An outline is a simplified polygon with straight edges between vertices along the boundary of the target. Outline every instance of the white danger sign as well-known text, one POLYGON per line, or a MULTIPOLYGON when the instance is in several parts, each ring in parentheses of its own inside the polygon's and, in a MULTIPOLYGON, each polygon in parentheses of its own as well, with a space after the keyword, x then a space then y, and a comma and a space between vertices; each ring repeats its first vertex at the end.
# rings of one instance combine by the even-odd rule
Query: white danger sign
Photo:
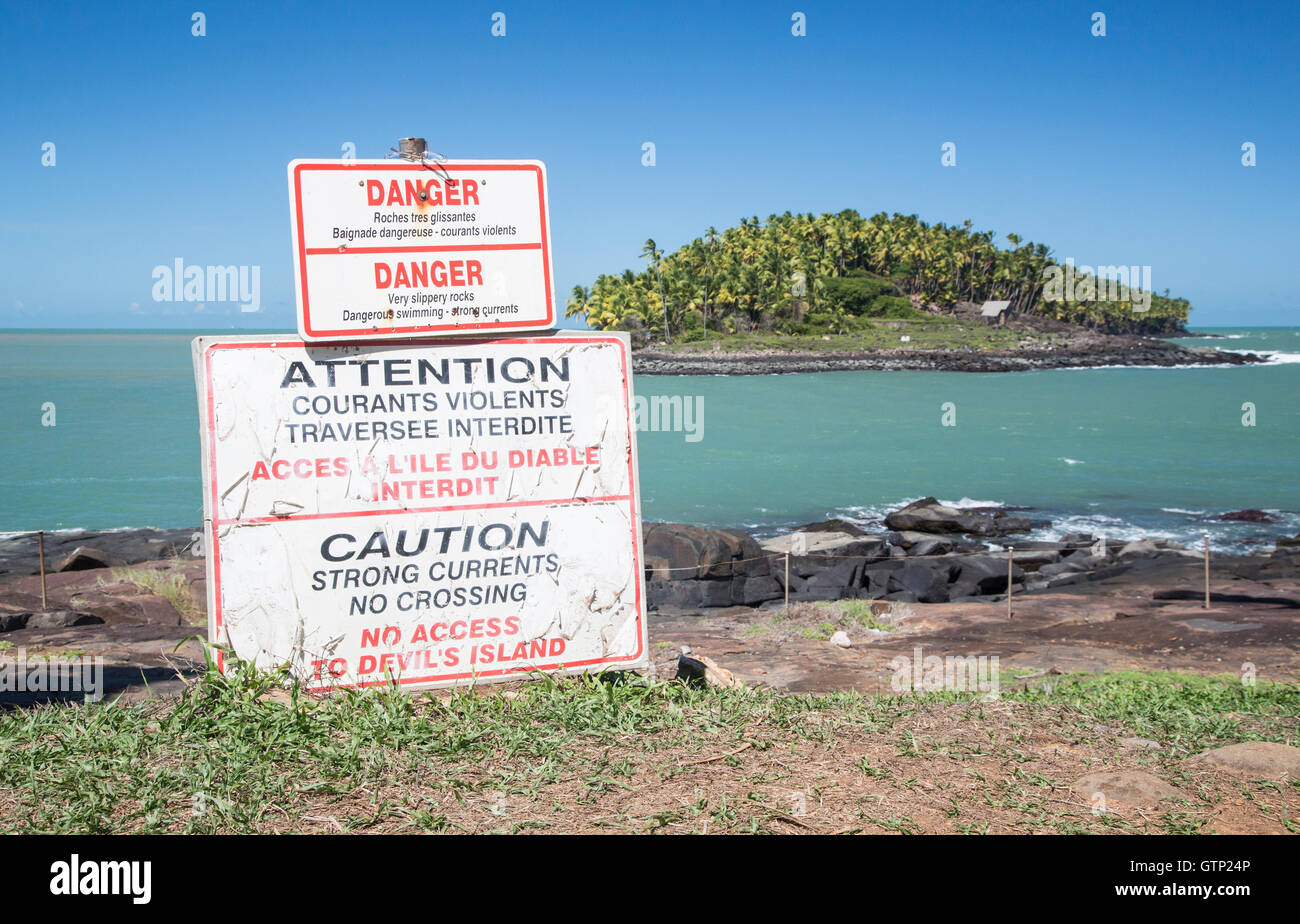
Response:
POLYGON ((382 339, 476 331, 533 331, 554 328, 556 315, 550 248, 545 166, 539 161, 467 161, 427 162, 351 160, 293 160, 287 168, 300 336, 307 340, 382 339))
POLYGON ((311 688, 392 683, 419 688, 515 678, 529 671, 574 673, 648 664, 639 502, 627 335, 566 332, 557 335, 493 340, 322 345, 260 336, 197 338, 193 349, 202 425, 210 640, 261 666, 286 664, 311 688))

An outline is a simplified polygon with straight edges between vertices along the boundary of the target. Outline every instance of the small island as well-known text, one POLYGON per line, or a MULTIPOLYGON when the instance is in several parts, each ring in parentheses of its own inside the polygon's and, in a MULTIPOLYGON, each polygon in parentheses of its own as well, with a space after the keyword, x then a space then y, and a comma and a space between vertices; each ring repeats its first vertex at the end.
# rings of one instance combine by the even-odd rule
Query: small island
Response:
POLYGON ((1183 347, 1164 338, 1188 336, 1189 301, 1151 291, 1149 266, 1076 266, 1072 260, 1056 261, 1050 248, 1008 233, 1005 247, 997 247, 992 231, 974 231, 969 220, 958 226, 928 224, 913 215, 879 213, 869 218, 846 209, 838 213, 770 215, 765 223, 753 216, 720 233, 715 227, 667 256, 652 239, 644 243, 642 271, 599 276, 590 287, 575 286, 568 299, 566 316, 583 318, 592 329, 625 331, 631 335, 639 374, 760 374, 846 370, 927 370, 987 372, 1116 365, 1235 365, 1265 361, 1257 355, 1183 347))

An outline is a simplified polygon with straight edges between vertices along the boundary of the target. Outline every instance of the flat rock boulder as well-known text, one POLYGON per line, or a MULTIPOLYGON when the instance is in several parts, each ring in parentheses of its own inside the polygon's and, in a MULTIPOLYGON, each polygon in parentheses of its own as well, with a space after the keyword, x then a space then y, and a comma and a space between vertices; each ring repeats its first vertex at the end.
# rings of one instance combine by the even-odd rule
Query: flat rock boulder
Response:
POLYGON ((1222 770, 1234 775, 1250 778, 1280 779, 1285 776, 1300 781, 1300 748, 1273 742, 1250 741, 1216 748, 1188 759, 1187 764, 1222 770))
POLYGON ((850 533, 830 531, 795 531, 764 540, 759 544, 763 551, 777 555, 783 555, 787 553, 799 555, 816 552, 838 551, 846 546, 858 544, 858 537, 850 533))
POLYGON ((867 535, 866 531, 856 524, 841 518, 833 519, 807 524, 796 528, 795 532, 828 532, 841 533, 853 536, 862 536, 867 535))
POLYGON ((1072 787, 1080 795, 1090 799, 1099 794, 1108 802, 1116 802, 1138 807, 1154 807, 1163 801, 1188 798, 1185 793, 1150 773, 1136 770, 1097 771, 1076 780, 1072 787))
POLYGON ((65 610, 55 610, 29 613, 23 627, 29 629, 43 629, 66 628, 89 625, 101 624, 105 621, 92 613, 65 610))
POLYGON ((644 551, 647 559, 662 560, 657 572, 668 571, 667 578, 676 581, 693 578, 720 578, 741 575, 757 576, 771 573, 764 551, 752 537, 741 531, 719 530, 682 524, 651 523, 644 526, 644 551))
POLYGON ((1131 556, 1137 556, 1148 557, 1156 555, 1159 549, 1151 540, 1143 539, 1128 542, 1118 551, 1118 557, 1123 558, 1131 556))
POLYGON ((886 526, 901 533, 912 532, 936 534, 963 534, 981 536, 999 536, 1028 531, 1038 524, 1026 518, 1008 515, 997 511, 989 512, 963 510, 942 504, 931 496, 912 503, 888 515, 885 519, 886 526))
POLYGON ((119 559, 97 548, 89 546, 78 546, 59 561, 54 570, 58 572, 70 572, 122 566, 123 562, 119 559))

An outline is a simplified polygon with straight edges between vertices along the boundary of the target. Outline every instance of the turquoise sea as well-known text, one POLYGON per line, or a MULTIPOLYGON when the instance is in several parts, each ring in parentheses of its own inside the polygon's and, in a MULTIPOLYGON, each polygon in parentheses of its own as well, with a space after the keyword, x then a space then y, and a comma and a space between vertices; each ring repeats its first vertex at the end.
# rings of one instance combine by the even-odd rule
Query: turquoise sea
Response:
MULTIPOLYGON (((1300 328, 1215 329, 1216 338, 1187 338, 1186 344, 1270 353, 1269 365, 1231 368, 1113 368, 1000 374, 861 372, 745 377, 697 376, 639 378, 637 394, 703 398, 703 439, 690 443, 681 432, 642 432, 638 438, 645 518, 770 531, 835 515, 870 521, 911 499, 930 494, 954 503, 1026 506, 1057 522, 1047 535, 1086 530, 1118 539, 1146 535, 1196 540, 1206 531, 1221 549, 1300 530, 1300 328), (1218 514, 1242 508, 1265 508, 1279 520, 1275 525, 1218 523, 1218 514), (956 426, 941 425, 945 402, 955 404, 956 426), (1255 426, 1242 426, 1246 403, 1254 404, 1255 426)), ((189 344, 197 332, 8 331, 0 334, 0 531, 197 525, 202 517, 198 423, 189 344), (42 426, 45 404, 54 404, 55 426, 42 426)))

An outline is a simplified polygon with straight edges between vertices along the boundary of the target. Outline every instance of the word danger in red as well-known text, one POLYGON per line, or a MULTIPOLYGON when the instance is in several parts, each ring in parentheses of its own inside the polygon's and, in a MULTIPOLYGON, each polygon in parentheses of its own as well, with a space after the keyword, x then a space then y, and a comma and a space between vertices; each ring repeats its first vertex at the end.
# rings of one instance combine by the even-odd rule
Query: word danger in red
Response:
POLYGON ((387 185, 376 179, 368 180, 366 184, 367 204, 371 206, 390 206, 399 205, 413 207, 432 205, 450 205, 454 206, 479 205, 479 187, 477 181, 470 179, 441 181, 431 178, 427 180, 391 180, 387 185))
POLYGON ((393 263, 374 262, 375 285, 376 289, 459 286, 483 285, 482 264, 477 259, 440 261, 414 261, 393 263))

